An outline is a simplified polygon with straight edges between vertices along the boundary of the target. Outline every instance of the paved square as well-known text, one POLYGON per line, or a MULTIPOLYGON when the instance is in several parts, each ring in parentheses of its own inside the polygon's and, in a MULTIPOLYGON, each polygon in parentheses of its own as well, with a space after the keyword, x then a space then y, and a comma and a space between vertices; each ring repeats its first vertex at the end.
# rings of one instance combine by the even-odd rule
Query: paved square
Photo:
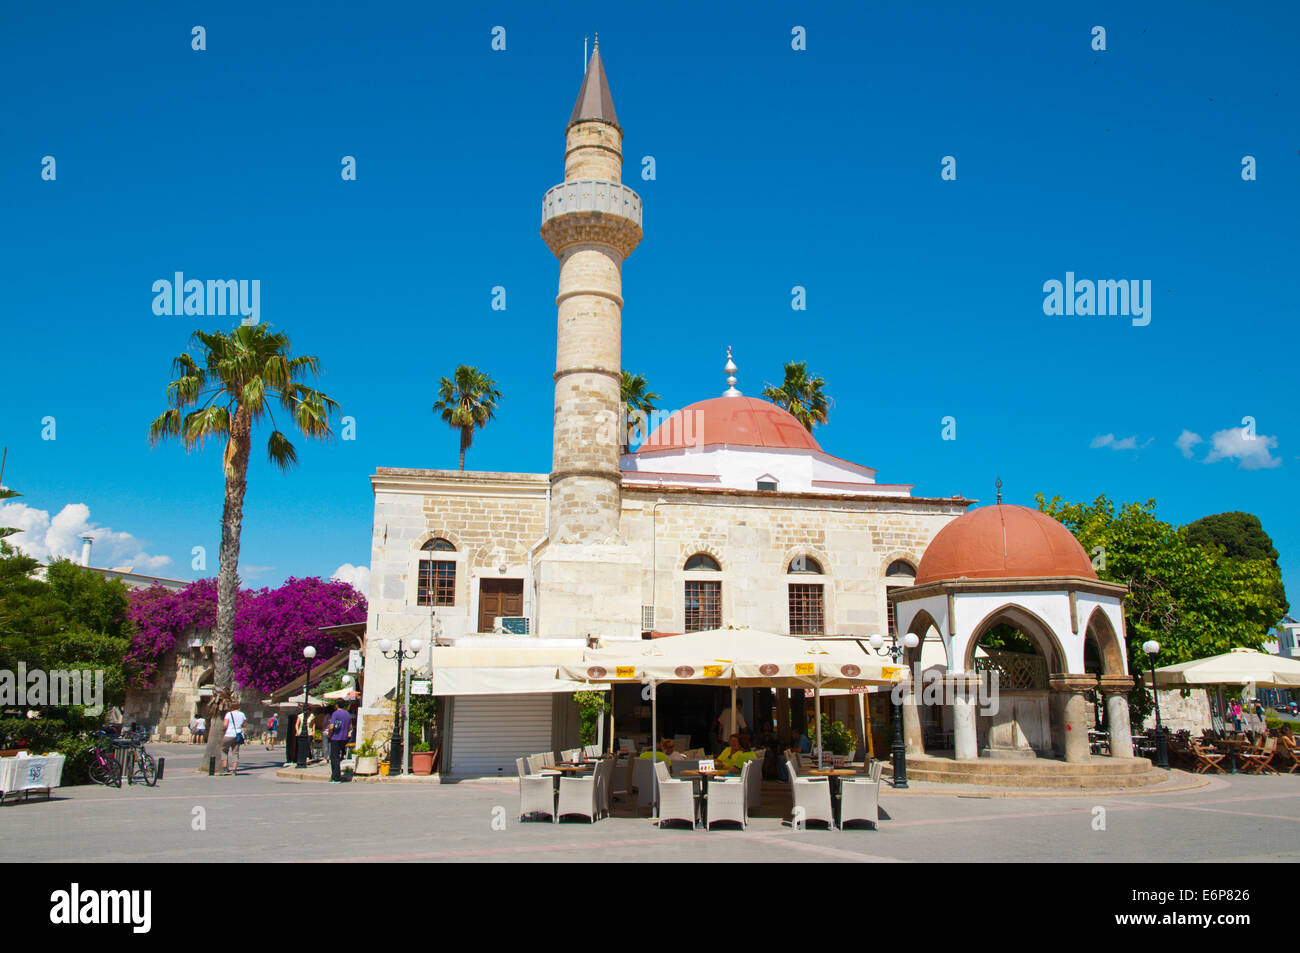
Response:
POLYGON ((441 784, 333 784, 276 779, 280 752, 246 748, 247 774, 211 777, 197 773, 198 747, 154 744, 150 750, 167 758, 166 778, 155 788, 86 786, 58 789, 55 799, 0 807, 0 860, 102 862, 141 861, 850 861, 1092 862, 1097 861, 1292 861, 1300 859, 1300 776, 1214 778, 1207 787, 1178 793, 1049 797, 982 797, 881 792, 882 820, 879 831, 792 831, 776 817, 755 818, 748 831, 658 830, 645 818, 619 816, 593 824, 518 823, 518 791, 514 782, 489 780, 441 784), (1097 808, 1104 808, 1105 830, 1093 830, 1097 808), (494 829, 493 819, 504 819, 504 830, 494 829))

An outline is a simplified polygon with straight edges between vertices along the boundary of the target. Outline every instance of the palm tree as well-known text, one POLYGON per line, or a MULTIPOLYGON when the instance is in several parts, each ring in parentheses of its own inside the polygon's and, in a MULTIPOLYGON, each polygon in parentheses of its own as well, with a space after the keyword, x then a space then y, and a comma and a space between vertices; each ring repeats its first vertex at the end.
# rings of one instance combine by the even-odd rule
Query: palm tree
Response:
MULTIPOLYGON (((284 333, 271 333, 269 324, 239 325, 230 333, 194 331, 190 343, 201 347, 200 364, 187 351, 172 360, 174 379, 167 386, 169 408, 149 425, 149 442, 154 446, 166 438, 180 438, 187 451, 211 439, 225 441, 222 459, 225 483, 219 563, 217 612, 213 652, 214 663, 213 686, 219 696, 231 696, 234 615, 239 582, 238 569, 242 515, 254 424, 269 416, 272 429, 266 445, 269 462, 287 472, 296 462, 296 450, 276 421, 272 406, 276 403, 302 435, 327 441, 331 436, 330 415, 339 405, 325 394, 300 382, 306 374, 319 375, 317 356, 290 357, 290 341, 284 333)), ((213 724, 206 756, 214 755, 220 733, 213 724)))
POLYGON ((784 383, 778 388, 765 384, 762 397, 789 411, 810 433, 815 425, 826 423, 832 400, 822 392, 825 382, 823 378, 810 376, 805 362, 790 362, 784 364, 784 383))
POLYGON ((501 397, 494 381, 476 367, 458 365, 451 379, 442 377, 439 386, 439 398, 432 408, 451 427, 459 430, 460 436, 459 459, 459 470, 465 470, 465 452, 471 446, 474 427, 483 428, 491 419, 501 397))
POLYGON ((621 379, 621 397, 623 428, 621 449, 625 452, 630 446, 633 429, 639 423, 643 423, 642 416, 647 416, 658 408, 653 402, 660 399, 660 395, 648 391, 648 384, 645 378, 639 374, 634 375, 623 369, 621 379))

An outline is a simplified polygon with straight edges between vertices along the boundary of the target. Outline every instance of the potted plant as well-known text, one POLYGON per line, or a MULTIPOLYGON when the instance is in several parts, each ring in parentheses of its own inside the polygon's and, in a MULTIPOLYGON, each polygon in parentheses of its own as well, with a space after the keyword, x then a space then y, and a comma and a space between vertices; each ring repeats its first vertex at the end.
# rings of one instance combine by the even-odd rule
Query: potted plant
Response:
POLYGON ((373 775, 379 773, 379 761, 373 739, 365 739, 355 749, 355 756, 354 774, 366 776, 373 775))
POLYGON ((428 742, 421 741, 412 747, 412 774, 426 776, 432 774, 434 757, 428 742))

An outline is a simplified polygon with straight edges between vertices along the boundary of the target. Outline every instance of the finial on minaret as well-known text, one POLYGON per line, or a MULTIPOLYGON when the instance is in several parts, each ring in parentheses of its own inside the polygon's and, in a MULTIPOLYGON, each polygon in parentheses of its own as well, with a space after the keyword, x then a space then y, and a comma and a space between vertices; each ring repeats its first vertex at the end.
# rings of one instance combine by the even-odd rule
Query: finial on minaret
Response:
POLYGON ((737 380, 735 374, 738 369, 733 360, 731 347, 729 346, 727 350, 727 362, 724 370, 727 375, 728 390, 725 391, 722 396, 729 397, 742 396, 741 392, 735 387, 737 380))
POLYGON ((599 44, 599 35, 597 30, 594 35, 594 41, 593 50, 598 50, 599 44))
POLYGON ((1002 496, 1001 491, 1003 484, 1000 476, 995 479, 996 497, 996 501, 997 505, 1000 505, 1002 501, 1002 496))

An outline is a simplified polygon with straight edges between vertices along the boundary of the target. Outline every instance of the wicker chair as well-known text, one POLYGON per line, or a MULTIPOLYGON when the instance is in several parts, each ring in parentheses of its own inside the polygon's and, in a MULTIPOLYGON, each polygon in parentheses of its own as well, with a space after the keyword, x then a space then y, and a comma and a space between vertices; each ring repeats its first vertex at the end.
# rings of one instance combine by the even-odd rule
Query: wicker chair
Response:
POLYGON ((568 816, 581 816, 587 818, 593 825, 600 815, 601 810, 599 797, 600 787, 598 774, 594 773, 585 777, 561 777, 559 783, 559 797, 556 818, 557 822, 562 818, 568 816))
POLYGON ((742 776, 737 779, 722 779, 711 782, 709 788, 707 819, 707 826, 710 831, 716 823, 727 822, 739 823, 742 829, 747 827, 745 806, 746 796, 745 776, 749 773, 751 761, 742 768, 742 776))
POLYGON ((654 762, 654 773, 658 779, 659 801, 659 812, 658 823, 661 828, 666 822, 689 822, 693 829, 697 820, 696 803, 693 783, 688 780, 672 780, 667 767, 663 762, 654 762))
POLYGON ((829 779, 824 777, 814 779, 797 777, 792 774, 789 781, 792 795, 792 802, 795 818, 801 813, 804 821, 818 821, 826 823, 829 828, 834 826, 829 779))
POLYGON ((553 822, 557 820, 556 811, 554 782, 552 776, 529 775, 519 778, 520 790, 520 820, 522 821, 539 814, 544 814, 553 822))
POLYGON ((841 788, 841 812, 840 827, 842 831, 847 823, 864 822, 870 824, 872 829, 878 829, 878 802, 880 786, 879 782, 865 779, 844 778, 841 788))

